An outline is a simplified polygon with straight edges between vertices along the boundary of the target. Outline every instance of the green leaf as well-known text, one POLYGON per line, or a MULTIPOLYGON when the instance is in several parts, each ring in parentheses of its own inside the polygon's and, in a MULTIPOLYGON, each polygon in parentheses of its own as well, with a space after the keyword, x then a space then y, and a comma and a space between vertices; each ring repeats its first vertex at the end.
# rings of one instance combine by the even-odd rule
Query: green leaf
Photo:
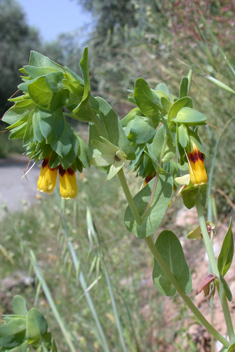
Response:
POLYGON ((138 144, 142 144, 147 143, 153 138, 156 132, 156 128, 158 124, 158 120, 157 123, 152 119, 149 118, 144 116, 136 116, 132 124, 128 137, 129 140, 134 142, 138 144))
MULTIPOLYGON (((135 159, 135 155, 134 151, 123 130, 119 119, 117 115, 110 105, 103 99, 99 97, 95 99, 99 102, 99 114, 107 133, 107 139, 113 144, 122 150, 127 156, 127 160, 135 159)), ((93 131, 92 132, 92 140, 100 140, 98 131, 94 131, 94 127, 92 127, 93 131)))
POLYGON ((189 97, 184 97, 180 99, 179 99, 172 105, 170 110, 168 114, 168 119, 169 121, 172 120, 175 122, 176 122, 176 120, 175 118, 180 110, 185 107, 187 107, 192 108, 193 104, 192 99, 189 97))
POLYGON ((135 108, 131 110, 121 121, 121 125, 123 128, 127 127, 128 123, 135 119, 136 115, 141 116, 142 114, 141 110, 139 108, 135 108))
POLYGON ((155 91, 164 92, 167 96, 171 102, 173 102, 173 98, 168 88, 165 83, 161 83, 159 84, 155 87, 155 91))
POLYGON ((25 338, 25 330, 23 330, 18 333, 7 336, 4 336, 0 337, 0 346, 7 349, 13 348, 20 345, 24 342, 25 338))
POLYGON ((6 324, 0 326, 0 337, 14 335, 25 330, 26 326, 26 320, 22 317, 18 318, 17 318, 6 324))
POLYGON ((149 88, 148 83, 142 78, 140 78, 136 80, 134 91, 134 98, 137 105, 142 112, 146 117, 153 117, 158 118, 159 116, 159 110, 161 111, 162 110, 162 106, 160 100, 154 92, 149 88))
POLYGON ((228 347, 230 348, 223 350, 223 349, 219 352, 223 351, 226 352, 224 351, 229 352, 235 352, 235 343, 233 343, 228 347))
POLYGON ((56 152, 52 151, 50 155, 49 163, 49 167, 52 169, 58 167, 60 165, 61 161, 59 156, 56 152))
POLYGON ((66 169, 70 167, 73 163, 78 154, 79 148, 79 140, 73 131, 72 132, 72 136, 71 134, 70 140, 71 148, 68 154, 67 154, 62 158, 60 160, 61 163, 63 168, 66 169))
POLYGON ((187 129, 185 125, 181 125, 177 128, 178 136, 178 141, 182 147, 182 148, 186 148, 186 147, 188 143, 188 138, 189 140, 187 129))
MULTIPOLYGON (((169 204, 170 199, 172 194, 173 180, 171 176, 167 175, 159 175, 158 183, 156 189, 155 196, 154 194, 153 204, 149 213, 144 219, 140 227, 134 218, 129 205, 126 210, 124 219, 126 228, 131 232, 133 232, 137 237, 141 239, 149 236, 157 229, 160 224, 169 204)), ((140 215, 142 215, 145 210, 152 192, 152 188, 155 180, 153 179, 140 191, 137 194, 133 199, 136 206, 140 215)))
POLYGON ((51 143, 51 146, 54 151, 63 158, 69 153, 72 147, 72 139, 73 133, 72 128, 71 128, 69 123, 65 120, 64 123, 64 127, 63 131, 55 141, 54 139, 51 143))
MULTIPOLYGON (((164 262, 181 286, 187 296, 191 292, 192 288, 192 281, 189 269, 185 259, 183 250, 179 240, 175 234, 171 231, 165 230, 161 232, 156 241, 155 246, 160 254, 164 262)), ((157 288, 161 294, 168 296, 173 296, 176 292, 175 288, 164 272, 158 264, 156 260, 154 260, 153 279, 154 284, 157 288)))
POLYGON ((24 146, 28 145, 29 144, 33 141, 34 138, 34 134, 33 123, 32 124, 33 119, 34 111, 30 111, 32 112, 29 114, 26 126, 25 131, 23 138, 24 146))
POLYGON ((230 222, 228 230, 223 241, 222 247, 218 258, 218 267, 220 274, 224 277, 231 265, 233 259, 234 251, 234 243, 232 229, 232 220, 230 217, 230 222))
POLYGON ((17 121, 11 125, 6 128, 7 130, 11 130, 12 128, 12 130, 17 127, 18 127, 24 123, 28 121, 29 114, 28 110, 27 113, 22 115, 22 117, 17 121))
POLYGON ((38 67, 30 65, 27 65, 23 67, 25 71, 30 77, 35 78, 42 76, 43 76, 49 73, 58 72, 58 68, 52 67, 38 67))
POLYGON ((92 121, 91 113, 91 108, 89 104, 90 90, 89 68, 88 67, 88 49, 89 48, 85 47, 83 52, 83 56, 80 62, 80 67, 82 72, 84 83, 84 89, 83 96, 81 101, 73 111, 74 115, 76 115, 80 120, 85 121, 92 121))
POLYGON ((57 69, 59 71, 64 72, 64 70, 62 66, 54 62, 47 57, 40 53, 35 51, 31 51, 30 54, 29 65, 35 66, 38 67, 49 67, 57 69))
POLYGON ((51 112, 39 109, 39 113, 40 117, 39 118, 39 124, 42 134, 46 140, 47 143, 50 143, 56 140, 61 134, 63 132, 65 123, 65 119, 61 109, 51 112))
POLYGON ((27 341, 24 341, 23 343, 18 346, 14 348, 9 350, 9 352, 27 352, 28 345, 27 341))
POLYGON ((230 289, 227 283, 224 278, 220 275, 220 279, 223 285, 224 289, 227 299, 231 302, 232 300, 232 294, 230 289))
POLYGON ((38 346, 39 345, 43 335, 46 333, 47 329, 47 323, 45 319, 41 313, 35 308, 32 308, 28 313, 26 319, 26 329, 27 339, 28 343, 34 346, 38 346))
POLYGON ((77 137, 79 141, 79 146, 78 157, 84 166, 85 168, 89 169, 90 153, 89 147, 87 145, 83 140, 83 139, 77 136, 77 137))
POLYGON ((183 108, 179 110, 175 119, 172 120, 177 123, 182 123, 188 126, 191 126, 204 125, 207 123, 207 119, 205 115, 189 107, 183 107, 183 108))
POLYGON ((13 310, 16 315, 26 316, 28 312, 26 305, 26 301, 22 296, 18 295, 14 296, 12 304, 13 306, 13 310))
POLYGON ((12 130, 10 135, 9 138, 10 139, 18 139, 23 138, 25 131, 27 122, 24 122, 24 123, 20 125, 12 130))
MULTIPOLYGON (((17 122, 22 120, 23 121, 27 121, 22 119, 27 119, 28 113, 29 115, 28 109, 25 110, 24 108, 22 109, 17 108, 13 107, 12 107, 3 115, 2 120, 2 121, 8 123, 6 124, 13 125, 17 123, 17 122)), ((15 126, 17 126, 16 124, 15 126)))
POLYGON ((56 344, 55 343, 54 339, 52 339, 52 343, 51 350, 50 352, 57 352, 56 344))
POLYGON ((33 123, 34 137, 36 141, 41 142, 45 140, 45 139, 41 131, 40 124, 40 118, 41 116, 38 110, 39 109, 35 109, 33 117, 33 123))
POLYGON ((179 96, 180 98, 185 97, 188 95, 189 85, 189 81, 188 77, 183 77, 181 81, 180 88, 179 96))
POLYGON ((32 82, 32 83, 28 84, 28 91, 31 98, 34 102, 42 108, 48 110, 55 110, 67 104, 69 97, 69 91, 63 88, 62 81, 64 76, 60 71, 55 73, 50 73, 44 76, 42 76, 32 82))
POLYGON ((186 189, 182 191, 182 195, 183 201, 185 206, 189 209, 193 208, 193 207, 196 203, 199 191, 199 187, 194 187, 193 185, 189 184, 189 185, 186 189))
POLYGON ((164 126, 161 126, 157 131, 154 138, 152 143, 154 155, 159 161, 162 156, 162 162, 166 162, 170 160, 174 157, 175 153, 175 146, 173 141, 168 135, 166 136, 166 131, 164 126), (166 138, 167 138, 164 154, 162 154, 162 149, 166 138))

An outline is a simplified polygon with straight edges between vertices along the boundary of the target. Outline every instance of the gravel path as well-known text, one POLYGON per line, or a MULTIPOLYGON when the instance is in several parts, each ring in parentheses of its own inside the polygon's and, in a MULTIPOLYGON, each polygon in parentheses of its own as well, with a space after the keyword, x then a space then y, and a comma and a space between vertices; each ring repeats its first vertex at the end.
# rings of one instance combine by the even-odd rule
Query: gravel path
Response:
POLYGON ((27 176, 22 179, 20 178, 23 176, 28 164, 28 157, 23 156, 19 156, 6 159, 0 159, 0 220, 4 213, 1 205, 6 204, 9 211, 11 212, 18 211, 22 211, 26 204, 29 206, 33 204, 36 200, 36 196, 39 192, 37 190, 37 180, 40 172, 40 168, 36 164, 32 169, 27 175, 27 176))

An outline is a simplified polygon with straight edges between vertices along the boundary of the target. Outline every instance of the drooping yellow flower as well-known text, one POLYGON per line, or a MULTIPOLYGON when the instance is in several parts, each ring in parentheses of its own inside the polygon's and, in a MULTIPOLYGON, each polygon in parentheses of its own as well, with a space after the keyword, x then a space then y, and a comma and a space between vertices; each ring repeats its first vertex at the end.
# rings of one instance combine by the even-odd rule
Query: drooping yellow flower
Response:
POLYGON ((52 193, 54 189, 56 184, 57 172, 57 168, 55 168, 51 169, 49 166, 49 157, 48 157, 44 159, 41 167, 41 171, 38 179, 37 186, 37 187, 40 192, 52 193))
POLYGON ((193 144, 193 150, 192 152, 188 152, 188 159, 189 165, 190 179, 192 183, 192 184, 197 185, 205 184, 207 181, 207 173, 205 167, 203 154, 201 153, 194 143, 193 144))
POLYGON ((59 169, 60 191, 61 197, 66 198, 75 198, 78 193, 78 188, 76 179, 76 175, 72 168, 70 167, 67 169, 65 170, 60 164, 59 169))

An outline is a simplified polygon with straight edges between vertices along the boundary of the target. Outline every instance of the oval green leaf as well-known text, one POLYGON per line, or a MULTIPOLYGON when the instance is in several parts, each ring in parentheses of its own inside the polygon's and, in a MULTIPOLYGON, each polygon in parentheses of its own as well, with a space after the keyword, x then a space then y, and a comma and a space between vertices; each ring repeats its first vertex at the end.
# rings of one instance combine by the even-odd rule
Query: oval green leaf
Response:
MULTIPOLYGON (((149 236, 158 228, 167 209, 171 198, 173 185, 173 180, 171 176, 166 174, 164 175, 159 175, 158 183, 153 201, 153 205, 148 215, 144 219, 140 227, 138 225, 133 215, 129 206, 127 208, 125 214, 124 220, 126 228, 131 232, 133 232, 137 237, 141 239, 149 236)), ((135 204, 138 210, 141 216, 145 210, 152 192, 152 188, 154 183, 154 178, 133 198, 135 204)))
MULTIPOLYGON (((192 288, 192 281, 190 272, 187 264, 185 259, 183 250, 179 240, 175 234, 171 231, 165 230, 161 232, 156 241, 155 245, 157 249, 168 268, 174 276, 181 286, 187 296, 191 292, 192 288)), ((156 261, 154 259, 153 280, 154 284, 161 294, 168 296, 173 296, 176 292, 175 288, 164 272, 156 261)))

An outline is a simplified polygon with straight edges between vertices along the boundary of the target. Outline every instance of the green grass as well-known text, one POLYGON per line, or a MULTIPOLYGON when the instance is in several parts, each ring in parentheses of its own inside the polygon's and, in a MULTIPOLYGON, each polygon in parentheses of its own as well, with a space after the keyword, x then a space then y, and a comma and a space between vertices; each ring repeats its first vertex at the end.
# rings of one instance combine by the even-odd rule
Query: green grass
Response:
MULTIPOLYGON (((123 223, 123 219, 126 203, 117 179, 104 182, 106 176, 93 169, 85 173, 83 179, 79 180, 79 195, 76 201, 66 201, 65 208, 65 217, 68 223, 69 235, 80 261, 80 267, 84 274, 88 286, 93 284, 97 278, 96 270, 89 275, 94 253, 90 254, 90 245, 87 234, 86 213, 86 207, 89 206, 100 240, 100 244, 111 283, 124 336, 128 351, 137 351, 133 331, 130 325, 133 325, 140 349, 148 352, 162 348, 173 339, 173 332, 166 328, 162 327, 162 298, 152 284, 151 276, 152 260, 145 245, 133 235, 128 233, 123 223)), ((0 256, 0 280, 17 270, 27 271, 30 266, 26 251, 22 255, 21 246, 22 242, 35 253, 38 265, 56 303, 58 310, 74 339, 74 346, 85 351, 103 351, 96 335, 97 328, 88 306, 81 285, 76 284, 76 272, 71 264, 71 257, 63 235, 64 231, 60 217, 60 209, 56 196, 52 195, 38 200, 36 205, 23 214, 8 215, 0 224, 1 244, 9 252, 13 253, 14 265, 0 256), (11 221, 20 235, 21 241, 11 226, 11 221)), ((111 351, 122 351, 107 284, 103 275, 89 291, 102 325, 111 351)), ((48 321, 51 330, 58 346, 61 351, 68 351, 67 346, 44 294, 41 289, 37 305, 48 321)), ((26 298, 29 308, 33 305, 37 286, 24 289, 17 288, 8 293, 8 310, 12 298, 16 293, 21 294, 26 298)), ((128 176, 135 191, 139 188, 133 176, 128 176)), ((0 307, 4 314, 6 307, 2 305, 0 307)))

